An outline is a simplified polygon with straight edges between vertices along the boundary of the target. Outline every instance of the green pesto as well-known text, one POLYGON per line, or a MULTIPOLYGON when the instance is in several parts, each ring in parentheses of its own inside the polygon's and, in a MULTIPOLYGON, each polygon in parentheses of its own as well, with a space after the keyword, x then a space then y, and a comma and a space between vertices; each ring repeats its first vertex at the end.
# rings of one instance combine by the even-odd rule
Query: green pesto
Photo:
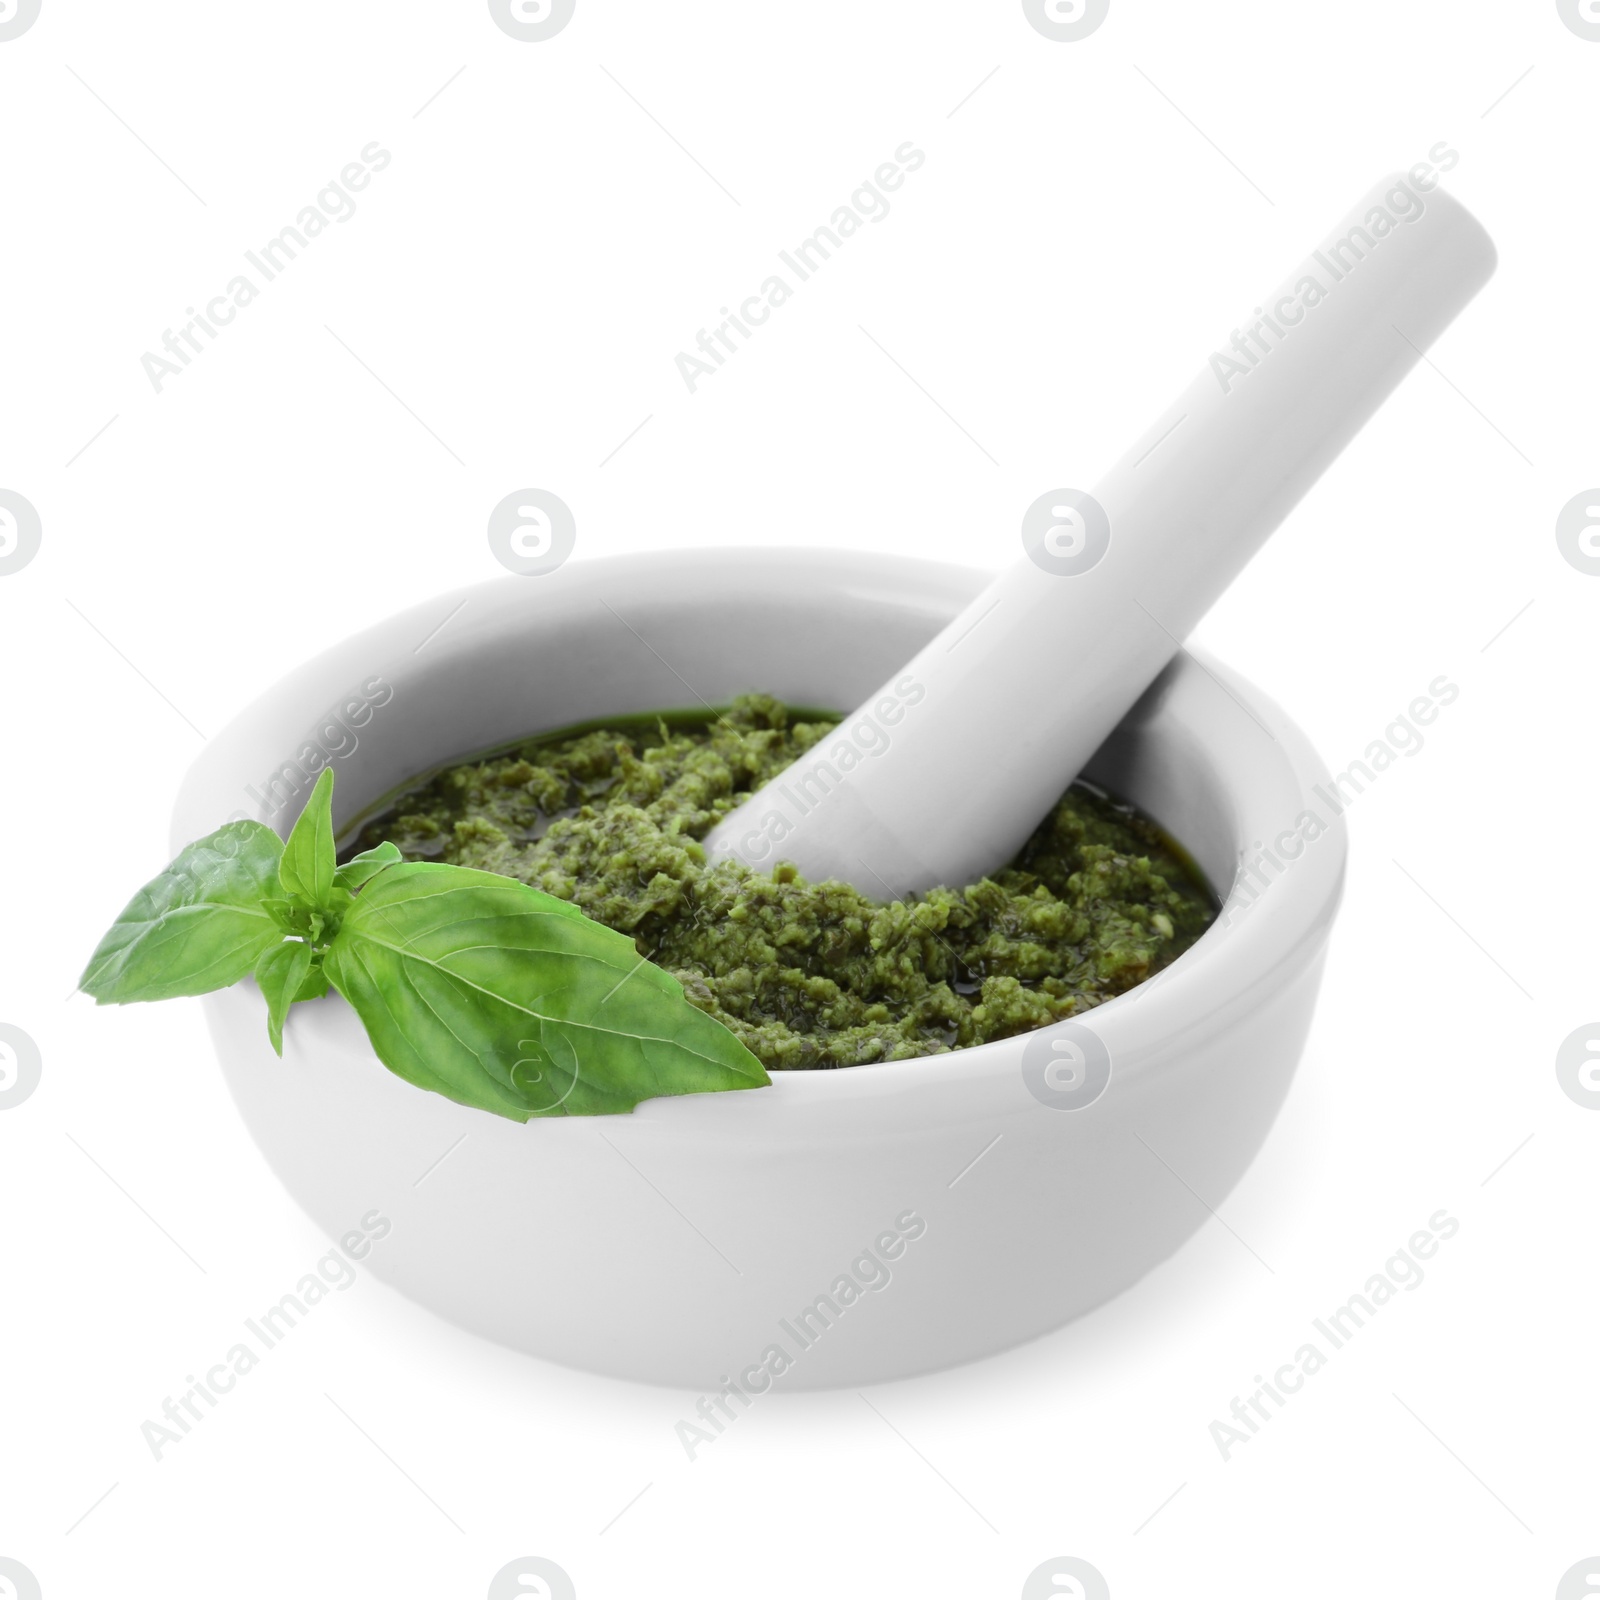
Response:
POLYGON ((543 735, 509 751, 445 769, 406 794, 361 831, 360 849, 391 839, 410 859, 435 860, 504 874, 578 905, 589 916, 635 939, 638 951, 678 977, 691 1001, 729 1027, 770 1070, 829 1068, 930 1055, 1005 1037, 1079 1014, 1149 978, 1193 943, 1215 916, 1214 902, 1193 868, 1151 822, 1082 782, 1069 789, 1008 868, 975 884, 884 905, 838 882, 806 883, 790 865, 761 872, 732 861, 708 867, 699 842, 723 816, 824 737, 839 719, 830 714, 794 711, 766 695, 745 695, 718 717, 617 719, 606 727, 543 735))

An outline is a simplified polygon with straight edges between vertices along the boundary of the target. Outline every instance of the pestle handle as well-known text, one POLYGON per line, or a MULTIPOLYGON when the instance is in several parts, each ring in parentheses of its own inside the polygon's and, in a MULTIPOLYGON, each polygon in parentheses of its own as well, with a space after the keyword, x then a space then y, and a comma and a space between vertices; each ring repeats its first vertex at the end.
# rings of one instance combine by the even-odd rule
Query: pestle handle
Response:
POLYGON ((879 899, 973 881, 1007 862, 1243 566, 1493 272, 1497 252, 1480 223, 1445 193, 1398 174, 1378 183, 1246 323, 1089 494, 1065 489, 1040 498, 1023 519, 1024 556, 1000 574, 960 615, 833 734, 723 820, 705 841, 710 858, 736 857, 760 868, 791 860, 808 879, 838 878, 879 899))

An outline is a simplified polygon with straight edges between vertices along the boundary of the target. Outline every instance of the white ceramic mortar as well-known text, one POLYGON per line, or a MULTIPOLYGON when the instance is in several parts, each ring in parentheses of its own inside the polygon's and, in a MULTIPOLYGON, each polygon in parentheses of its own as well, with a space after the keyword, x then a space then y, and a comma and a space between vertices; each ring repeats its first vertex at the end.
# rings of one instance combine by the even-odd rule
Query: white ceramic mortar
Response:
MULTIPOLYGON (((1142 808, 1191 850, 1226 901, 1224 918, 1158 979, 1085 1015, 1113 1061, 1105 1092, 1079 1111, 1042 1104, 1023 1077, 1024 1049, 1055 1030, 916 1061, 779 1075, 768 1089, 655 1100, 622 1117, 504 1121, 409 1086, 380 1066, 352 1012, 334 995, 293 1012, 282 1062, 271 1054, 260 995, 249 982, 204 1000, 225 1077, 255 1141, 293 1198, 335 1238, 377 1207, 394 1227, 367 1259, 373 1273, 458 1325, 544 1358, 616 1376, 707 1390, 756 1368, 775 1343, 793 1359, 786 1388, 874 1383, 985 1356, 1055 1328, 1121 1292, 1178 1248, 1223 1200, 1258 1150, 1286 1093, 1308 1029, 1345 866, 1343 826, 1310 791, 1328 775, 1306 741, 1265 696, 1225 669, 1185 653, 1175 660, 1090 764, 1087 775, 1142 808), (834 1284, 908 1210, 926 1225, 915 1241, 881 1250, 890 1280, 846 1306, 834 1284), (1241 855, 1282 838, 1299 852, 1257 897, 1237 875, 1241 855), (825 1294, 839 1309, 812 1315, 805 1345, 793 1335, 798 1313, 825 1294), (1319 811, 1327 832, 1309 845, 1291 831, 1319 811)), ((274 814, 247 794, 304 745, 326 714, 376 676, 394 690, 355 730, 358 746, 335 761, 340 825, 416 773, 521 736, 595 718, 710 703, 759 687, 799 705, 852 707, 912 656, 979 591, 986 574, 918 561, 840 552, 689 551, 575 564, 540 578, 506 578, 429 602, 328 651, 268 692, 204 750, 175 807, 174 848, 243 813, 288 829, 299 801, 274 814)))

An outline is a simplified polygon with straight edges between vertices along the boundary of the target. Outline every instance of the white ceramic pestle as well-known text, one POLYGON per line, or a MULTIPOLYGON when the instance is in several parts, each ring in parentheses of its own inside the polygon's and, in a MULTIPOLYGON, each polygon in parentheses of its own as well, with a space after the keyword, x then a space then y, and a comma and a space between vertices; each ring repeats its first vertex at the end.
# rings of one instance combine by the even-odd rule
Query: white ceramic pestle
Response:
POLYGON ((829 737, 724 819, 705 841, 710 855, 765 866, 791 860, 808 879, 841 878, 877 899, 974 881, 1008 861, 1237 573, 1494 271, 1497 252, 1481 224, 1441 190, 1398 174, 1378 184, 1246 323, 1091 492, 1056 490, 1036 501, 1023 520, 1024 556, 997 577, 954 621, 829 737))

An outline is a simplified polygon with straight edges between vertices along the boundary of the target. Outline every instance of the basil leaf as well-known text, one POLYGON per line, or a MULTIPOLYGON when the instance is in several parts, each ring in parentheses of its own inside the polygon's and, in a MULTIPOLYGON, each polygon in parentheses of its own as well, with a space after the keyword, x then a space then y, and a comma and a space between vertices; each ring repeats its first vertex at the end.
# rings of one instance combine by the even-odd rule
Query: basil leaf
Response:
POLYGON ((262 903, 278 890, 278 866, 283 847, 273 830, 257 821, 233 822, 185 848, 165 871, 139 891, 98 945, 80 980, 80 987, 102 1004, 157 1000, 200 994, 227 987, 250 972, 262 951, 282 939, 283 931, 262 903))
POLYGON ((334 884, 354 893, 386 867, 404 860, 403 852, 392 841, 386 840, 375 847, 357 855, 337 870, 334 876, 334 884))
POLYGON ((313 953, 310 945, 299 941, 286 941, 264 950, 256 964, 253 974, 267 1002, 269 1038, 276 1053, 282 1057, 282 1031, 289 1008, 300 996, 301 989, 312 969, 313 953))
POLYGON ((724 1025, 689 1004, 677 979, 638 955, 630 939, 586 918, 577 908, 501 875, 434 863, 409 863, 388 868, 366 886, 345 915, 324 959, 332 984, 357 1011, 382 1062, 401 1078, 468 1105, 524 1121, 533 1116, 617 1113, 655 1096, 760 1086, 770 1082, 759 1062, 724 1025))
POLYGON ((324 769, 285 844, 279 870, 282 887, 290 896, 297 896, 316 909, 326 908, 334 885, 336 858, 331 809, 331 799, 334 780, 333 769, 324 769))
POLYGON ((321 998, 329 992, 330 984, 327 976, 321 965, 313 965, 295 996, 296 1002, 321 998))

